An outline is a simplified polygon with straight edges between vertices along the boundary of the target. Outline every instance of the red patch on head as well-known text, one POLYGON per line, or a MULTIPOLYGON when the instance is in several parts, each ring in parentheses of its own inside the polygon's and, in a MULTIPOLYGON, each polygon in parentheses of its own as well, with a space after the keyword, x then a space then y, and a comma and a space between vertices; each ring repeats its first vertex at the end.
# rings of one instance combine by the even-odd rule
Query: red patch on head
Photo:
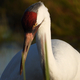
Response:
POLYGON ((36 22, 37 14, 34 12, 25 12, 22 18, 22 25, 25 32, 31 32, 32 30, 33 24, 34 26, 36 22))

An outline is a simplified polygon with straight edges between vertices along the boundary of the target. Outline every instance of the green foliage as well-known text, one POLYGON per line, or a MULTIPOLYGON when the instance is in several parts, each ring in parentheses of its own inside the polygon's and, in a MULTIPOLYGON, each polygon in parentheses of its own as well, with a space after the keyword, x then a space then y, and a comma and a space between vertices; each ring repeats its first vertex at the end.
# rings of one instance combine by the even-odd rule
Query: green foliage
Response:
POLYGON ((26 80, 25 68, 25 63, 23 58, 24 58, 22 53, 22 60, 23 72, 23 76, 24 80, 26 80))
POLYGON ((48 57, 47 48, 47 44, 45 39, 45 49, 44 47, 45 55, 45 70, 46 80, 50 80, 49 74, 49 70, 48 61, 48 57))

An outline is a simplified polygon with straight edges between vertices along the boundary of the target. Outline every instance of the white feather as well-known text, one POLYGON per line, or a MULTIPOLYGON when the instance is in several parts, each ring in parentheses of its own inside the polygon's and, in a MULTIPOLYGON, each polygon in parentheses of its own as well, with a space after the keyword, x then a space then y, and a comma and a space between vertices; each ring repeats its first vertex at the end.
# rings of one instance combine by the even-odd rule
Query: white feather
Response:
POLYGON ((41 8, 43 10, 37 15, 39 16, 38 19, 39 21, 41 18, 41 16, 42 16, 43 19, 41 20, 44 20, 40 27, 39 28, 36 35, 36 40, 38 48, 39 54, 43 55, 42 54, 42 50, 41 46, 42 47, 41 43, 41 39, 43 39, 43 45, 45 45, 45 41, 44 39, 46 35, 47 48, 48 54, 49 70, 50 75, 52 79, 57 80, 80 80, 80 74, 79 76, 80 72, 80 55, 78 51, 77 51, 71 46, 67 43, 63 41, 59 40, 52 40, 52 45, 51 42, 51 36, 50 25, 51 27, 50 22, 51 24, 50 19, 49 13, 45 6, 41 6, 39 10, 40 12, 41 8), (40 13, 42 14, 43 11, 43 15, 41 15, 40 15, 40 13))

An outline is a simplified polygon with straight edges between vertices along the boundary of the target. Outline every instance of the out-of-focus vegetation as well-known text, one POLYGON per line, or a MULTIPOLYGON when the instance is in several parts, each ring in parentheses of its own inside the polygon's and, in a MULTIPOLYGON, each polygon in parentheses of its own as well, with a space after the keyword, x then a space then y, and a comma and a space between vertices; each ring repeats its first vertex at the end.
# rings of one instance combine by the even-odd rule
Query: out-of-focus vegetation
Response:
MULTIPOLYGON (((51 20, 52 24, 51 23, 52 38, 56 38, 61 39, 69 43, 77 49, 80 50, 80 0, 41 0, 46 6, 47 7, 49 11, 51 16, 51 20)), ((24 35, 22 34, 24 34, 21 23, 21 18, 23 14, 27 7, 28 7, 34 3, 38 2, 40 0, 0 0, 0 43, 6 42, 10 42, 13 41, 17 42, 21 44, 23 43, 24 35)))
POLYGON ((48 55, 47 48, 46 37, 45 39, 45 45, 43 51, 44 49, 45 57, 44 55, 45 59, 44 57, 45 61, 44 59, 45 69, 44 67, 45 71, 45 80, 50 80, 49 71, 48 59, 48 55))

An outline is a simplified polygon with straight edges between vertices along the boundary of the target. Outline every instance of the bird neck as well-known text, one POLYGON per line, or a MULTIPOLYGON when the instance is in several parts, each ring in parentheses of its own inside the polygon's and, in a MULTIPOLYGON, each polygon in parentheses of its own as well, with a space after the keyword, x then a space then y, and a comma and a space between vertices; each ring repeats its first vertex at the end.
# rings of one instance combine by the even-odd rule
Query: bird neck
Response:
POLYGON ((42 65, 44 60, 43 60, 45 57, 45 52, 43 55, 43 49, 45 48, 43 48, 45 44, 45 39, 46 37, 47 50, 48 60, 49 70, 50 74, 55 75, 56 74, 57 76, 58 72, 56 61, 53 54, 52 49, 51 41, 51 37, 50 24, 50 17, 47 17, 40 27, 39 28, 36 35, 36 41, 38 49, 41 59, 41 60, 42 65))
MULTIPOLYGON (((51 41, 51 37, 50 24, 50 19, 49 14, 44 20, 40 27, 39 28, 36 35, 36 41, 39 53, 41 56, 42 57, 43 57, 43 51, 42 53, 45 43, 45 37, 46 39, 47 47, 47 51, 48 53, 53 55, 52 52, 51 41), (42 49, 42 47, 43 47, 43 48, 42 49)), ((44 53, 44 55, 45 55, 45 54, 44 53)), ((41 58, 41 59, 42 59, 43 58, 41 58)))

